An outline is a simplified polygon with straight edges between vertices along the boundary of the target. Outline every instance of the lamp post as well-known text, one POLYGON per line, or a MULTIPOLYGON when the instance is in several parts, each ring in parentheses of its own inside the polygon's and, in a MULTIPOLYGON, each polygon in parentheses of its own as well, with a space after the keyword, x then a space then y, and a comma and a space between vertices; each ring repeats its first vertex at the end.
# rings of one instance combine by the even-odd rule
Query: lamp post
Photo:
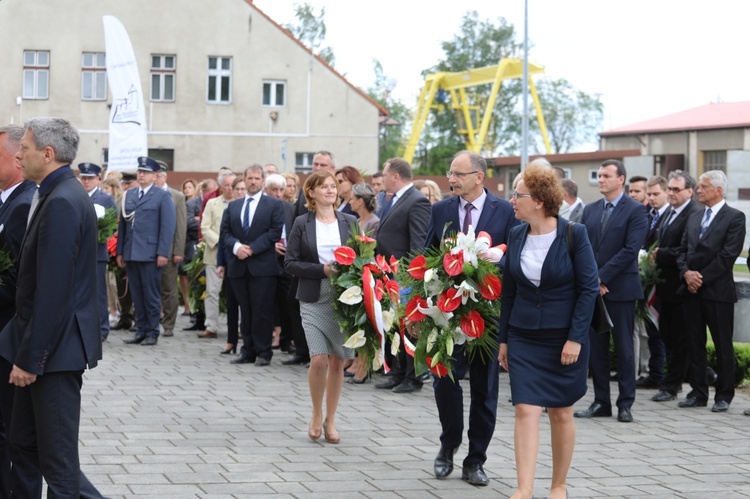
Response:
POLYGON ((521 165, 521 170, 523 170, 528 162, 528 80, 529 76, 528 67, 528 0, 524 0, 524 37, 523 48, 524 52, 523 63, 523 72, 522 89, 523 97, 522 128, 521 165))

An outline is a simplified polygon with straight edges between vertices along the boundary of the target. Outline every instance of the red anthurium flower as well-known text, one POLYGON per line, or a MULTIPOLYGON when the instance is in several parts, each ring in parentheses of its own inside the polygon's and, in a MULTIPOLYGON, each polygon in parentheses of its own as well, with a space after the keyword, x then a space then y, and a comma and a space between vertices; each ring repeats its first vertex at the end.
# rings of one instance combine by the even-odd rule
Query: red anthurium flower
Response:
POLYGON ((463 252, 460 252, 453 256, 451 253, 446 253, 443 259, 443 266, 448 275, 452 277, 456 276, 462 273, 463 269, 463 252))
POLYGON ((495 300, 500 297, 502 290, 502 283, 499 277, 495 275, 489 274, 484 277, 484 278, 478 285, 481 295, 488 300, 495 300))
POLYGON ((399 260, 396 257, 392 255, 390 258, 389 264, 394 274, 398 271, 399 260))
POLYGON ((423 255, 419 255, 413 259, 409 265, 408 272, 414 279, 420 280, 424 278, 425 273, 428 268, 426 264, 426 259, 423 255))
POLYGON ((112 235, 107 241, 107 248, 110 255, 114 256, 116 255, 117 243, 117 236, 112 235))
POLYGON ((437 302, 437 306, 439 310, 445 313, 451 312, 458 308, 461 304, 462 300, 462 296, 458 292, 456 288, 451 287, 443 293, 439 295, 437 302))
POLYGON ((376 264, 372 263, 369 263, 365 265, 364 264, 363 269, 368 267, 370 271, 375 275, 381 275, 382 272, 380 270, 376 264))
POLYGON ((369 237, 363 233, 362 233, 358 235, 359 240, 365 243, 372 243, 376 242, 374 238, 369 237))
POLYGON ((345 246, 339 246, 334 252, 334 257, 337 262, 342 265, 352 265, 356 257, 356 252, 351 247, 345 246))
POLYGON ((386 260, 384 256, 380 255, 376 255, 376 264, 380 267, 383 272, 392 272, 392 271, 386 260))
POLYGON ((399 300, 400 290, 399 286, 397 282, 393 280, 389 280, 385 282, 385 287, 389 295, 392 302, 397 303, 399 300))
POLYGON ((441 362, 437 362, 435 366, 431 366, 432 362, 432 358, 427 356, 426 362, 429 367, 429 370, 439 377, 445 376, 449 374, 447 367, 441 362))
POLYGON ((407 303, 406 308, 406 312, 405 319, 411 323, 415 323, 421 321, 427 316, 416 307, 420 306, 423 308, 427 308, 427 303, 425 299, 419 296, 416 296, 407 303))
POLYGON ((479 338, 484 333, 485 327, 485 323, 480 313, 475 310, 473 310, 461 317, 460 326, 463 332, 468 336, 474 338, 479 338))
POLYGON ((383 281, 379 279, 376 281, 375 290, 375 299, 379 302, 382 300, 384 292, 384 288, 383 281))
POLYGON ((485 238, 489 243, 490 248, 492 245, 492 239, 490 235, 485 231, 481 231, 477 234, 476 239, 485 238))

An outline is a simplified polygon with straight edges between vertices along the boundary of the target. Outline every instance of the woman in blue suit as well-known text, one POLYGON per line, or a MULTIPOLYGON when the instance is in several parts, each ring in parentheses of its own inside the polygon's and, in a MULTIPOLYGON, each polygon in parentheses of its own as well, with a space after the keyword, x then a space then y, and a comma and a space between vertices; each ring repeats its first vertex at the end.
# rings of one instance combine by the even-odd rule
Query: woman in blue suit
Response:
POLYGON ((498 359, 510 375, 511 391, 516 416, 514 435, 518 488, 512 499, 532 498, 539 439, 539 425, 543 407, 547 408, 550 420, 553 469, 549 498, 566 499, 566 479, 573 455, 575 432, 572 405, 586 393, 589 346, 587 342, 598 285, 597 267, 584 225, 574 225, 574 255, 569 255, 566 234, 567 221, 557 215, 563 197, 561 184, 554 170, 545 166, 531 165, 525 169, 511 201, 516 217, 526 223, 513 228, 509 237, 505 268, 499 332, 500 345, 498 359))

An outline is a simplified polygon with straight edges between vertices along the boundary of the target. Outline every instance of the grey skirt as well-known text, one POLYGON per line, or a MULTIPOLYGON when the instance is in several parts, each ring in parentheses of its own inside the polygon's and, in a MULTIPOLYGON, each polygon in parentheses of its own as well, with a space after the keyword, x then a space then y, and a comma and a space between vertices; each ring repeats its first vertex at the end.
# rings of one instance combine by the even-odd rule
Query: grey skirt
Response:
POLYGON ((316 355, 331 354, 343 359, 353 359, 355 355, 354 350, 344 347, 345 335, 340 331, 332 301, 335 299, 333 287, 328 279, 321 279, 320 299, 313 303, 300 302, 301 319, 311 358, 316 355))

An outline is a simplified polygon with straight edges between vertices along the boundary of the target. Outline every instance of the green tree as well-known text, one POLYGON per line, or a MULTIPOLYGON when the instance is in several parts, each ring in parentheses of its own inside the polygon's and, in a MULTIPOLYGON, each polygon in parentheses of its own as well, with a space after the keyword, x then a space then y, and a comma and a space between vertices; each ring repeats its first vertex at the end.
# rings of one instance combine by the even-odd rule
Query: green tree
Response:
POLYGON ((288 24, 284 26, 291 33, 302 42, 307 44, 315 54, 324 59, 327 63, 333 67, 335 59, 333 51, 330 47, 319 48, 326 37, 326 27, 324 19, 325 13, 325 7, 321 8, 320 14, 316 14, 315 9, 308 3, 294 5, 295 12, 295 16, 297 20, 297 24, 288 24))
POLYGON ((380 126, 379 155, 378 165, 382 165, 387 159, 402 156, 404 151, 404 135, 407 123, 411 120, 411 113, 409 107, 399 100, 390 95, 397 84, 395 80, 387 77, 381 63, 374 59, 373 64, 375 75, 374 85, 365 92, 374 100, 389 111, 389 116, 383 119, 380 126))
MULTIPOLYGON (((576 88, 568 81, 564 79, 542 79, 537 84, 537 89, 544 116, 552 151, 554 153, 567 153, 578 146, 596 142, 596 135, 601 126, 604 108, 600 100, 576 88)), ((536 116, 531 114, 533 124, 529 129, 533 131, 536 143, 542 145, 538 149, 543 150, 543 140, 540 133, 536 116)))

